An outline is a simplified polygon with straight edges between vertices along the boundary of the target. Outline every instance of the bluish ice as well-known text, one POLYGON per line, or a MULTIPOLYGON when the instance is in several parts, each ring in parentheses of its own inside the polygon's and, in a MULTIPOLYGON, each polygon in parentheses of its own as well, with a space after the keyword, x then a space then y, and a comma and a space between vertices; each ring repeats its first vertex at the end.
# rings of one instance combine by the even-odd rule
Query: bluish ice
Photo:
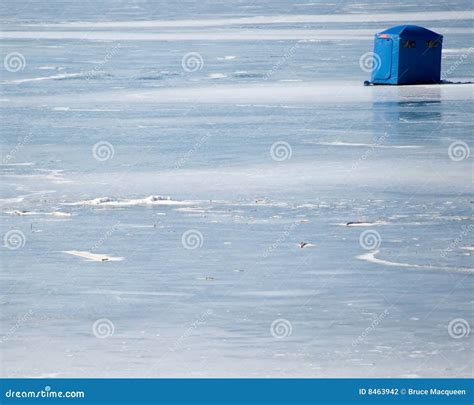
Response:
POLYGON ((75 2, 71 1, 3 1, 1 43, 2 196, 0 210, 3 243, 1 265, 1 376, 20 377, 467 377, 472 375, 473 277, 472 163, 473 63, 472 5, 468 1, 416 3, 412 1, 364 3, 349 1, 324 3, 280 1, 199 2, 125 1, 75 2), (443 35, 443 79, 459 84, 393 87, 365 87, 361 84, 371 76, 368 66, 374 33, 401 23, 420 24, 443 35))

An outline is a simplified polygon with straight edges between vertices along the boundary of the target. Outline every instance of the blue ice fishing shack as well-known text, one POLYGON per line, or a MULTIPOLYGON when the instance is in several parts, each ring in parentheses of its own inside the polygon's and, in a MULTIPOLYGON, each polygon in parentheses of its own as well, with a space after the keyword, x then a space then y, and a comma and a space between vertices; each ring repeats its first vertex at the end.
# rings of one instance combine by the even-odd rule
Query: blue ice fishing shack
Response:
POLYGON ((372 84, 398 85, 419 84, 431 84, 440 83, 442 42, 443 36, 420 26, 410 25, 400 25, 388 29, 375 35, 373 68, 371 80, 372 84))

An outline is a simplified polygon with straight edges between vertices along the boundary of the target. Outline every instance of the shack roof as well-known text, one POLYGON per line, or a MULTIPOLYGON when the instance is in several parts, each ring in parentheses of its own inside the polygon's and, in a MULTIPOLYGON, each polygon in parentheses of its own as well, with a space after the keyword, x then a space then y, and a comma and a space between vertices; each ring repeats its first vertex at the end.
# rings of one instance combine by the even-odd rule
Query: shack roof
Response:
POLYGON ((377 34, 379 36, 384 34, 391 36, 398 36, 402 38, 409 38, 414 39, 418 38, 429 39, 439 39, 443 36, 439 34, 420 26, 412 25, 398 25, 400 26, 395 26, 388 29, 377 34))

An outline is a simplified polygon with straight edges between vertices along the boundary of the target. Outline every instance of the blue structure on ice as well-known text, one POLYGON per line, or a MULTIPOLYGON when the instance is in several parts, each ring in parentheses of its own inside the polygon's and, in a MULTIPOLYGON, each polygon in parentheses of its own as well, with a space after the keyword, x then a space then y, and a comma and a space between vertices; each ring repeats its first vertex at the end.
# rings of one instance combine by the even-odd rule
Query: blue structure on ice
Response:
POLYGON ((371 80, 372 84, 398 85, 415 84, 431 84, 440 83, 442 42, 443 36, 420 26, 410 25, 400 25, 386 30, 375 35, 373 68, 371 80))

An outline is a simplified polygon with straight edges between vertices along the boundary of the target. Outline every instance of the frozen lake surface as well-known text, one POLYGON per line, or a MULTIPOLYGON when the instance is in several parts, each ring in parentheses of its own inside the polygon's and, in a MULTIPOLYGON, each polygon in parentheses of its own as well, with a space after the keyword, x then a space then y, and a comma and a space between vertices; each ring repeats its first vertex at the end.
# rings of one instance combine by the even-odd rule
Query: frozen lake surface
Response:
POLYGON ((30 377, 265 377, 467 377, 472 375, 473 277, 472 159, 473 139, 473 15, 471 2, 431 1, 421 13, 410 3, 377 2, 369 6, 352 0, 327 4, 283 1, 261 2, 149 2, 101 1, 93 4, 70 1, 37 2, 33 8, 25 0, 1 5, 3 65, 1 71, 2 196, 1 349, 1 376, 30 377), (461 84, 397 87, 363 87, 370 74, 360 61, 372 48, 373 33, 401 23, 417 23, 444 35, 443 78, 461 84))

